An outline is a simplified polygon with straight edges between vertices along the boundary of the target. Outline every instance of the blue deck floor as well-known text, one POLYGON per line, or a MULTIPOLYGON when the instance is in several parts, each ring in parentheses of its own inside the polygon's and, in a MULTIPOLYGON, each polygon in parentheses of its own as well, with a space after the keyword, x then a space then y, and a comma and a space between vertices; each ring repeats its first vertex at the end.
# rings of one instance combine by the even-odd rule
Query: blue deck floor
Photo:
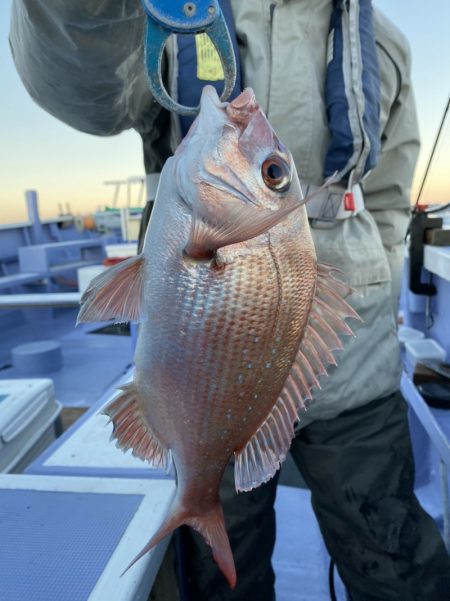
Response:
MULTIPOLYGON (((106 324, 82 324, 75 329, 77 309, 67 309, 52 312, 34 310, 25 316, 16 314, 9 320, 3 316, 2 335, 0 339, 0 379, 21 378, 26 377, 11 365, 11 351, 14 346, 38 340, 57 340, 62 344, 63 366, 61 370, 41 374, 41 377, 49 377, 55 382, 56 396, 65 407, 88 407, 95 403, 129 366, 132 360, 132 341, 130 336, 92 333, 106 324)), ((277 500, 278 524, 277 542, 274 557, 274 565, 277 576, 276 585, 278 601, 329 601, 327 574, 328 559, 309 500, 309 492, 304 489, 281 485, 277 500)), ((302 484, 295 469, 287 465, 280 481, 298 485, 302 484)))
POLYGON ((24 343, 42 340, 55 340, 61 342, 63 359, 63 367, 57 371, 39 374, 39 377, 50 377, 55 383, 56 397, 64 406, 79 407, 90 407, 132 362, 132 345, 130 336, 88 333, 100 328, 106 324, 82 324, 75 328, 77 309, 67 309, 55 311, 52 317, 51 312, 45 310, 35 310, 25 318, 13 314, 10 323, 3 316, 2 331, 0 338, 0 379, 21 378, 27 377, 27 374, 21 373, 11 365, 11 351, 13 347, 24 343))
MULTIPOLYGON (((15 345, 38 340, 57 340, 62 344, 63 369, 49 373, 41 373, 40 377, 49 377, 55 382, 56 398, 66 407, 88 407, 94 404, 132 363, 132 337, 122 335, 91 333, 106 324, 82 324, 75 329, 77 309, 66 309, 54 312, 34 310, 25 317, 16 312, 10 316, 0 315, 0 379, 22 378, 27 376, 17 371, 11 364, 11 350, 15 345)), ((273 561, 276 574, 277 601, 330 601, 328 578, 329 561, 309 499, 309 492, 303 488, 298 473, 287 461, 282 471, 280 484, 292 484, 296 486, 280 486, 276 504, 277 514, 277 541, 273 561)), ((419 494, 421 502, 435 519, 441 508, 433 512, 433 507, 428 507, 430 494, 419 494)), ((345 594, 341 583, 336 574, 337 599, 345 601, 345 594)))
MULTIPOLYGON (((319 527, 310 503, 310 492, 305 489, 286 486, 278 486, 277 497, 275 506, 277 515, 277 538, 273 558, 273 564, 276 576, 276 587, 277 601, 330 601, 330 595, 328 582, 329 558, 320 533, 319 527)), ((338 601, 345 601, 346 597, 344 587, 335 571, 335 588, 338 601)))

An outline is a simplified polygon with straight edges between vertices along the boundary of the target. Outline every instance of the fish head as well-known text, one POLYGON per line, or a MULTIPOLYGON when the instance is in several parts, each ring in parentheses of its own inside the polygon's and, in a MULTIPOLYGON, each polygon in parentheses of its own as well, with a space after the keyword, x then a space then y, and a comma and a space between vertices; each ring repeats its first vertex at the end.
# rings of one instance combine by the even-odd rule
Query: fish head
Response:
POLYGON ((175 178, 177 182, 179 195, 194 213, 210 213, 220 206, 245 206, 275 211, 285 206, 301 203, 303 197, 291 153, 277 136, 259 105, 252 90, 247 88, 231 102, 221 102, 214 87, 206 86, 203 91, 200 104, 200 111, 190 130, 175 154, 175 178))

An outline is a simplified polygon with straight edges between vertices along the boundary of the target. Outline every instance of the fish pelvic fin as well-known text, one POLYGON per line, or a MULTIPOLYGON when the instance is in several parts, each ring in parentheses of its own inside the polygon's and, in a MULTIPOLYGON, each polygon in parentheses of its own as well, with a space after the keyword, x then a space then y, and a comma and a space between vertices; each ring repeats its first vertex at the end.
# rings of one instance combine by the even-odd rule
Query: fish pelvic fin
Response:
POLYGON ((327 374, 327 366, 337 364, 332 351, 344 349, 339 334, 354 335, 351 329, 346 322, 346 318, 361 319, 344 298, 353 292, 352 288, 333 276, 336 271, 331 265, 319 264, 317 268, 317 278, 315 295, 312 304, 308 321, 295 359, 282 391, 271 412, 242 450, 235 454, 235 483, 237 491, 248 491, 269 480, 275 473, 286 456, 294 436, 294 426, 299 417, 299 411, 305 408, 306 402, 312 399, 312 391, 314 387, 320 388, 319 378, 327 374))
POLYGON ((172 509, 160 527, 147 544, 126 568, 122 575, 164 538, 168 535, 176 528, 185 524, 190 526, 202 535, 205 541, 212 549, 213 557, 232 589, 235 587, 237 579, 234 561, 225 525, 222 507, 218 501, 207 513, 200 516, 192 516, 187 510, 183 509, 181 505, 176 498, 172 509))
POLYGON ((104 321, 113 320, 118 323, 140 319, 142 293, 144 274, 144 264, 145 260, 143 255, 137 255, 108 268, 92 280, 81 299, 81 308, 78 316, 77 323, 97 321, 104 321))
POLYGON ((159 441, 142 413, 139 403, 137 391, 133 383, 122 386, 121 392, 103 411, 113 423, 112 439, 116 439, 118 445, 124 452, 131 448, 133 455, 149 462, 153 467, 162 468, 168 470, 171 463, 171 455, 169 450, 159 441))

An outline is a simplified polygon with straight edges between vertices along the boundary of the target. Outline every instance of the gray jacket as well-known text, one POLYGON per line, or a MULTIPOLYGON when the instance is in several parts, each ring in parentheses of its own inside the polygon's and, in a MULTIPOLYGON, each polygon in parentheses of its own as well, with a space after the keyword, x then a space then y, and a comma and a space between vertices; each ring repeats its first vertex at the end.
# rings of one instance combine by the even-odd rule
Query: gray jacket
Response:
MULTIPOLYGON (((329 229, 312 229, 318 258, 342 269, 345 278, 357 291, 351 302, 364 321, 360 324, 352 324, 357 336, 348 340, 338 358, 339 366, 330 370, 331 376, 322 380, 322 388, 301 422, 331 418, 343 411, 389 394, 399 388, 400 367, 394 307, 398 296, 402 256, 402 242, 407 224, 411 183, 419 146, 414 99, 411 87, 409 48, 402 34, 379 12, 375 12, 375 28, 382 80, 381 108, 382 150, 378 166, 363 181, 366 209, 355 217, 337 222, 329 229)), ((176 117, 167 115, 150 96, 143 61, 143 39, 144 19, 139 0, 15 0, 13 9, 10 40, 17 69, 29 93, 48 112, 79 130, 99 135, 111 135, 132 127, 144 136, 147 171, 157 171, 181 139, 176 117)), ((240 48, 244 84, 253 88, 259 102, 281 139, 291 149, 302 183, 318 185, 322 182, 323 163, 329 139, 323 95, 328 33, 332 2, 328 0, 231 0, 240 48)), ((173 44, 168 46, 169 80, 173 82, 173 44)))

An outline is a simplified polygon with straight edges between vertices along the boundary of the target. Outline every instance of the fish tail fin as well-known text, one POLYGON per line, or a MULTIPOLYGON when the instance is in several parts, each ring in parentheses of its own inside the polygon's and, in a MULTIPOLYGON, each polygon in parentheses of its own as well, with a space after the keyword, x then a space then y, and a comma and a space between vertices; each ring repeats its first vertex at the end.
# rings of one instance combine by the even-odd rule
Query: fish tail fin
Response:
POLYGON ((205 541, 212 549, 214 559, 227 580, 231 588, 234 588, 236 584, 236 572, 232 553, 225 525, 222 507, 219 502, 209 511, 205 515, 199 516, 192 516, 186 510, 182 510, 176 501, 175 505, 160 527, 147 544, 132 561, 127 567, 122 574, 124 574, 140 559, 163 539, 179 526, 185 524, 190 526, 201 534, 205 541))
POLYGON ((185 522, 201 534, 206 542, 212 549, 213 557, 221 571, 227 580, 231 588, 234 589, 236 582, 236 570, 228 536, 226 530, 223 512, 222 508, 219 502, 207 514, 200 517, 188 518, 185 522))
POLYGON ((140 559, 174 530, 185 523, 185 513, 184 515, 180 512, 175 510, 170 512, 159 528, 142 550, 135 557, 121 574, 122 576, 140 559))

